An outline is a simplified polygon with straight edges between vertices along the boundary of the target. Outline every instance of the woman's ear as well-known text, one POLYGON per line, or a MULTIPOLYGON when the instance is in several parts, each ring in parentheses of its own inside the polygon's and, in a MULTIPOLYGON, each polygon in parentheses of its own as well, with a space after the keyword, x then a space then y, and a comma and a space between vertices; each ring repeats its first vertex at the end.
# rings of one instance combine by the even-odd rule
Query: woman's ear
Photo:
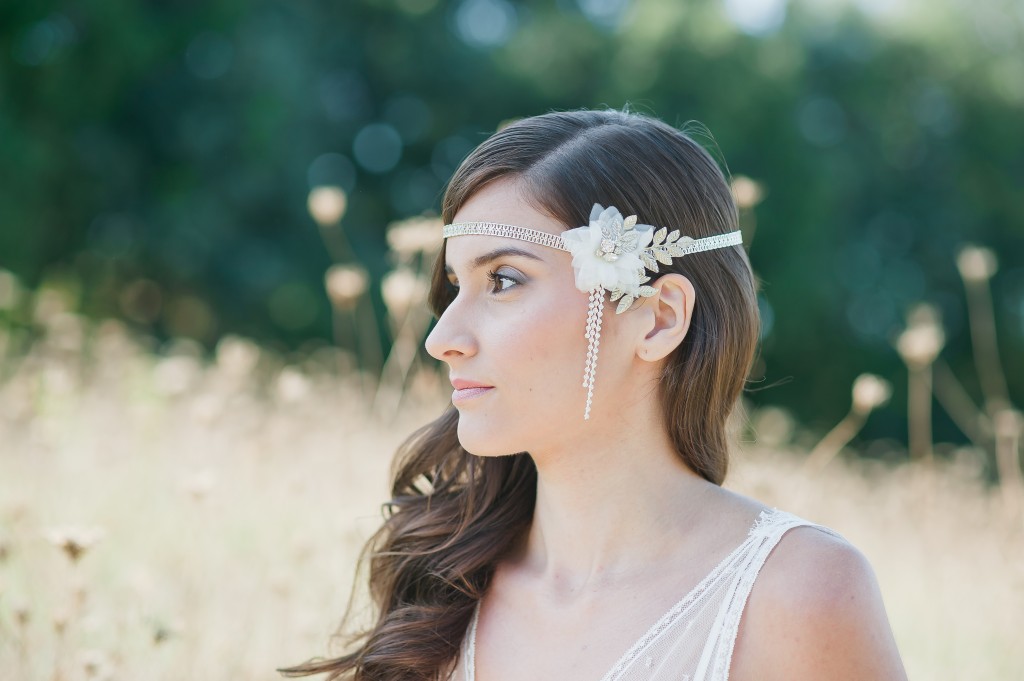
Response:
POLYGON ((688 330, 695 299, 695 290, 689 279, 678 273, 666 273, 650 284, 659 293, 644 300, 644 305, 639 309, 642 335, 638 339, 637 354, 644 360, 654 362, 668 356, 683 340, 688 330))

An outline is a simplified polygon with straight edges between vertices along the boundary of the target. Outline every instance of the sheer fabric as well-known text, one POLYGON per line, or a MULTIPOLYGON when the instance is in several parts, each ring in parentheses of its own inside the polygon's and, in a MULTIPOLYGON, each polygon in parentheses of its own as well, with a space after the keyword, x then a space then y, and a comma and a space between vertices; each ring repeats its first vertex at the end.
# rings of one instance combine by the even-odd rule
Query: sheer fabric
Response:
MULTIPOLYGON (((726 681, 729 677, 730 664, 742 613, 756 578, 767 557, 788 530, 801 526, 810 526, 839 537, 837 532, 783 511, 773 509, 761 512, 744 542, 739 545, 694 588, 679 601, 630 647, 599 681, 726 681)), ((450 677, 450 681, 475 681, 475 634, 479 608, 478 604, 463 644, 459 664, 450 677)))

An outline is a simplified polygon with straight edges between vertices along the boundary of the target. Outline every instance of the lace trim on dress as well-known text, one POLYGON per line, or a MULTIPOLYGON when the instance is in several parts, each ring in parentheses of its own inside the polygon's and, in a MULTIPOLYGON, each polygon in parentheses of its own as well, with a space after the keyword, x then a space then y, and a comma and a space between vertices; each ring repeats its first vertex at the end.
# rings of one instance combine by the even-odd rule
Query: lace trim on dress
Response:
POLYGON ((738 576, 736 585, 730 591, 730 601, 723 627, 715 632, 718 636, 718 640, 714 642, 716 650, 712 679, 727 679, 731 668, 731 663, 741 617, 755 581, 770 554, 788 531, 800 527, 812 527, 842 539, 840 534, 832 529, 803 519, 789 513, 781 512, 773 516, 774 522, 765 522, 764 535, 765 540, 750 561, 751 569, 744 569, 738 576))
POLYGON ((772 511, 761 511, 748 533, 747 538, 728 555, 689 592, 679 601, 642 636, 634 644, 602 678, 601 681, 615 681, 649 646, 690 608, 694 602, 724 576, 728 574, 728 569, 732 563, 736 562, 751 540, 777 511, 773 508, 772 511))
POLYGON ((468 646, 466 652, 465 658, 464 681, 474 681, 475 671, 475 642, 477 626, 480 608, 480 601, 478 600, 474 610, 468 634, 468 646))

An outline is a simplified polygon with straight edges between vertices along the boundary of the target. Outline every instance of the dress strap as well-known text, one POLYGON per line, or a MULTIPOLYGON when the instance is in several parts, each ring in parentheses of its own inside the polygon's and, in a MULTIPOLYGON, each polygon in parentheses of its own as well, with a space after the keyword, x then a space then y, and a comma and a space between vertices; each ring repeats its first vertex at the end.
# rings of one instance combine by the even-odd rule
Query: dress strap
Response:
POLYGON ((463 665, 464 669, 464 681, 475 681, 475 643, 477 626, 481 604, 481 600, 478 600, 474 608, 469 629, 467 635, 467 644, 465 650, 465 657, 463 665))
POLYGON ((806 520, 787 512, 774 509, 761 513, 751 532, 751 538, 756 540, 756 544, 748 555, 744 565, 737 571, 730 585, 724 602, 715 620, 709 640, 702 654, 694 680, 711 679, 728 679, 729 672, 741 617, 755 581, 768 557, 787 532, 801 526, 812 527, 842 539, 840 534, 829 528, 806 520))

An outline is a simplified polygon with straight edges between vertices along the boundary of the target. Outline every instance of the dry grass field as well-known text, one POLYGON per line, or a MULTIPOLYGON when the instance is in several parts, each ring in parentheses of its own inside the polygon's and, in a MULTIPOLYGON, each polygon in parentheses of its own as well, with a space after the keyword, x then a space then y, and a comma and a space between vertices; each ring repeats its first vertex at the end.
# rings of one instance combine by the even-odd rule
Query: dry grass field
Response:
MULTIPOLYGON (((186 342, 154 352, 110 322, 93 328, 66 314, 51 325, 56 331, 22 358, 0 365, 0 680, 37 681, 93 679, 167 680, 276 679, 275 668, 327 652, 330 636, 347 601, 358 547, 378 523, 391 455, 404 436, 442 411, 445 393, 434 373, 420 373, 400 405, 385 418, 371 414, 359 385, 345 370, 345 357, 327 348, 289 361, 237 338, 222 341, 215 359, 207 362, 186 342)), ((1006 516, 998 496, 982 488, 967 450, 940 468, 851 464, 842 456, 812 475, 804 465, 807 442, 778 409, 747 413, 728 486, 837 529, 866 554, 876 570, 911 679, 934 681, 1020 679, 1024 665, 1024 545, 1019 521, 1006 516)))

